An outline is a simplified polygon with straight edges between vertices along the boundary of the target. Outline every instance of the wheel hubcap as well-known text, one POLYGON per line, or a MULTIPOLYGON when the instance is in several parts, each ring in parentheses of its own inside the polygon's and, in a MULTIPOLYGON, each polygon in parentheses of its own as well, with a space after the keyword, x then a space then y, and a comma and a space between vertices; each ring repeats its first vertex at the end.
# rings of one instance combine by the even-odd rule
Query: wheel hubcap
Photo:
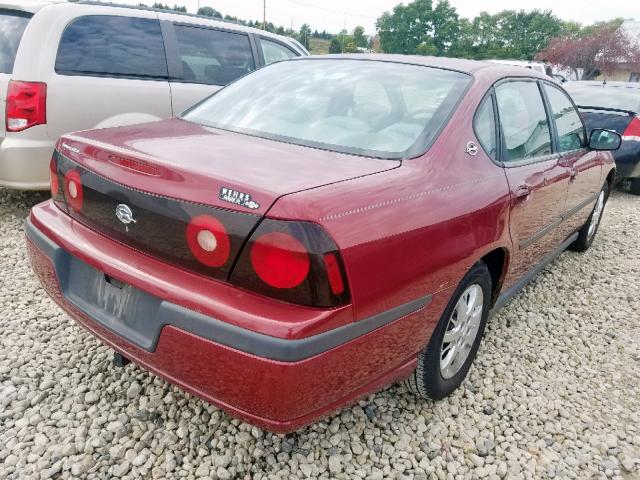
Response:
POLYGON ((598 197, 596 205, 594 208, 590 222, 588 232, 588 238, 590 239, 594 234, 596 230, 600 220, 603 211, 604 205, 604 191, 601 191, 598 197))
POLYGON ((477 284, 472 284, 463 293, 459 299, 452 313, 447 326, 441 347, 440 362, 441 375, 445 380, 454 377, 465 363, 474 344, 479 330, 483 312, 483 305, 484 297, 482 288, 477 284))

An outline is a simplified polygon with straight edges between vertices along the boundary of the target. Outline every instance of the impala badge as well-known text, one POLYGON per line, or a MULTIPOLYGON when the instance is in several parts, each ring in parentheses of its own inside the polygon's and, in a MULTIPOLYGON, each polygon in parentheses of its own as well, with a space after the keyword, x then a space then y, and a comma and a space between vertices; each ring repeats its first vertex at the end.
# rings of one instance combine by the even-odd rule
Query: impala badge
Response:
POLYGON ((222 187, 219 192, 219 199, 223 201, 235 204, 246 208, 253 209, 257 209, 261 206, 253 200, 251 195, 247 193, 240 192, 230 188, 222 187))
POLYGON ((119 221, 125 225, 125 228, 128 233, 128 225, 132 223, 136 223, 136 221, 133 217, 133 213, 131 209, 128 205, 124 204, 118 204, 115 211, 115 214, 119 221))
POLYGON ((472 156, 473 156, 477 155, 478 151, 478 147, 476 143, 469 141, 466 146, 466 153, 472 156))

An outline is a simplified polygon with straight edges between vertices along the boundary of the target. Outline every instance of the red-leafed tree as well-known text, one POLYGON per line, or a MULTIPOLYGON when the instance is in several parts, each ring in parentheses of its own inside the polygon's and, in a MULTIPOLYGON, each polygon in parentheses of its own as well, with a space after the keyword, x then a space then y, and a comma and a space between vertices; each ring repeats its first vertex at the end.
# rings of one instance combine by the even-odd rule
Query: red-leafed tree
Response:
POLYGON ((635 70, 640 68, 640 47, 636 41, 632 39, 620 28, 610 25, 603 25, 587 35, 571 37, 559 37, 552 39, 548 47, 536 54, 535 59, 553 64, 569 67, 575 70, 582 68, 583 72, 582 79, 591 79, 600 72, 609 73, 622 65, 635 70))

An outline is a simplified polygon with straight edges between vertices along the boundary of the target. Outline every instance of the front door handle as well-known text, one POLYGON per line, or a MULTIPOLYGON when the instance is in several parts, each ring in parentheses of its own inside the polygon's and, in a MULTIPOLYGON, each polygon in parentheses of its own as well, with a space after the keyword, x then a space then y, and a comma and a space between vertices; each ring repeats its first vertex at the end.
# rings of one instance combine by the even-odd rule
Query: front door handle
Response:
POLYGON ((530 195, 531 191, 530 187, 526 185, 521 185, 515 190, 514 195, 516 199, 524 199, 530 195))

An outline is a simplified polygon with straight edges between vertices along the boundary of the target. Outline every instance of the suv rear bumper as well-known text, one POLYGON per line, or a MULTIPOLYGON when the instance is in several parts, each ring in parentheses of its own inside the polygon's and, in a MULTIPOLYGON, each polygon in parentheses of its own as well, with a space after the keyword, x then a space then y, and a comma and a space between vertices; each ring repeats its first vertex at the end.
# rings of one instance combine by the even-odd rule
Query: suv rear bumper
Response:
POLYGON ((17 135, 4 138, 0 138, 0 186, 21 190, 46 190, 50 189, 49 178, 49 166, 54 148, 55 142, 48 139, 40 140, 29 138, 22 138, 17 135))
MULTIPOLYGON (((51 297, 79 323, 113 349, 171 382, 243 419, 273 431, 284 432, 295 430, 370 392, 408 375, 415 368, 417 354, 426 340, 427 331, 423 309, 431 298, 426 297, 368 319, 299 338, 270 335, 223 322, 212 317, 163 299, 164 312, 153 312, 151 321, 157 323, 157 336, 149 345, 117 327, 116 323, 105 322, 97 312, 75 300, 69 288, 69 263, 64 264, 66 256, 92 269, 102 264, 99 259, 84 257, 82 251, 73 251, 72 244, 83 245, 75 236, 79 232, 115 244, 123 260, 136 264, 148 257, 98 235, 69 218, 49 201, 34 208, 27 224, 27 243, 34 271, 51 297), (43 222, 56 212, 62 221, 51 230, 43 222), (184 319, 195 319, 200 322, 200 330, 184 319)), ((293 314, 300 313, 300 307, 284 305, 293 314)), ((144 296, 156 297, 151 292, 143 291, 144 296)), ((321 319, 333 323, 334 319, 327 317, 321 319)))

